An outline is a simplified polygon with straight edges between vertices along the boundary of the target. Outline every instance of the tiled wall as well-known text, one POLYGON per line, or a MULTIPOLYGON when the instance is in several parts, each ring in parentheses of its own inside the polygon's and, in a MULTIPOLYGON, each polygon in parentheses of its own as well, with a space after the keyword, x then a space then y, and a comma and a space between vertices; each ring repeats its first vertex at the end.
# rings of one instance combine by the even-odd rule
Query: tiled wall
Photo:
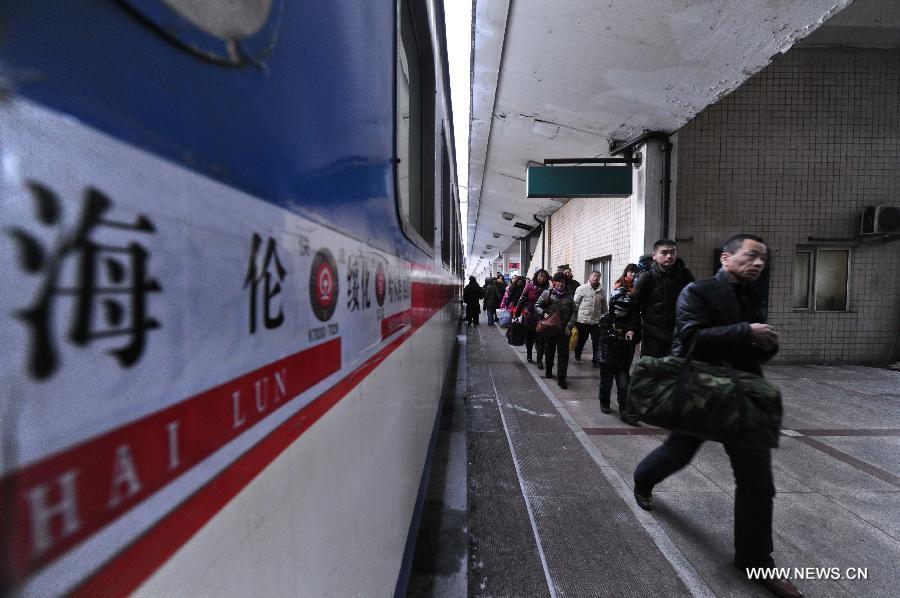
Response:
POLYGON ((573 199, 551 216, 549 261, 545 263, 550 274, 554 274, 557 266, 568 263, 572 268, 576 279, 583 283, 586 261, 611 256, 611 281, 617 278, 631 258, 628 254, 631 224, 631 200, 627 198, 591 198, 587 199, 573 199))
POLYGON ((879 203, 900 204, 900 50, 824 49, 793 49, 678 132, 677 233, 680 253, 698 278, 712 275, 712 250, 731 234, 746 231, 765 237, 771 250, 770 321, 781 333, 780 361, 847 362, 886 362, 900 321, 900 242, 858 246, 851 251, 849 312, 802 312, 791 309, 792 257, 796 245, 809 243, 808 238, 854 238, 858 232, 862 207, 879 203))

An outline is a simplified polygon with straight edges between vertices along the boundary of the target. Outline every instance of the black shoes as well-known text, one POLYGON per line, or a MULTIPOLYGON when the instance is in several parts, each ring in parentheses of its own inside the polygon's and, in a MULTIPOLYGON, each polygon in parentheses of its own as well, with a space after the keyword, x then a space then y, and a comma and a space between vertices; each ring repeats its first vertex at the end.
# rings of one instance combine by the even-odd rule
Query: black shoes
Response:
POLYGON ((575 361, 581 361, 581 354, 579 353, 575 353, 574 356, 575 361))
POLYGON ((594 360, 592 360, 592 366, 595 368, 600 368, 600 363, 594 360))
POLYGON ((639 425, 639 420, 635 416, 623 413, 622 414, 620 409, 620 420, 628 425, 638 427, 639 425))
POLYGON ((530 356, 527 357, 527 362, 533 362, 533 358, 530 356))
POLYGON ((559 380, 558 378, 558 386, 562 389, 567 389, 567 384, 564 378, 560 378, 559 380))
POLYGON ((547 370, 544 377, 547 379, 552 379, 553 377, 552 371, 551 370, 547 370))
POLYGON ((774 595, 780 598, 803 598, 803 594, 791 582, 786 579, 757 579, 756 582, 764 587, 774 595))
POLYGON ((540 358, 539 358, 536 364, 537 368, 540 369, 544 369, 544 364, 542 359, 540 358))
MULTIPOLYGON (((803 598, 803 593, 787 579, 778 578, 772 579, 754 579, 753 581, 764 587, 772 594, 781 598, 803 598)), ((733 566, 746 575, 746 568, 735 562, 733 566)))
POLYGON ((646 511, 652 511, 652 488, 646 489, 635 484, 634 489, 634 495, 637 505, 642 509, 646 511))
POLYGON ((797 588, 794 584, 785 579, 756 579, 754 581, 780 598, 803 598, 803 594, 797 588))
POLYGON ((611 409, 609 405, 601 405, 601 412, 604 414, 609 414, 611 413, 611 409))

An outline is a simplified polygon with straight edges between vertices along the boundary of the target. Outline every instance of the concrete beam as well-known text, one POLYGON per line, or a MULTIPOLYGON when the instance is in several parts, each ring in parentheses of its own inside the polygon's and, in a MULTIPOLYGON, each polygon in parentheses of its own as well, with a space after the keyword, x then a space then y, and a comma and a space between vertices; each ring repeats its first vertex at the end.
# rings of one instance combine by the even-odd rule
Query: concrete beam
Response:
POLYGON ((503 52, 509 9, 509 0, 474 0, 471 96, 471 114, 469 145, 468 214, 468 237, 469 255, 472 255, 475 232, 478 220, 485 167, 490 139, 494 108, 503 52))

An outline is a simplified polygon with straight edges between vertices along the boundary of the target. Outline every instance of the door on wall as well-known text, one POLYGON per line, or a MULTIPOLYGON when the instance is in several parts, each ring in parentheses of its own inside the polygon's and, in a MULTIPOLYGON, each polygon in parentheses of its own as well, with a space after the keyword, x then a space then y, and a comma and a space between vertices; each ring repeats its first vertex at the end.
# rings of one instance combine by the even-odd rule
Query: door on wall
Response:
POLYGON ((601 283, 607 294, 611 291, 611 256, 604 256, 606 257, 599 258, 585 262, 585 274, 582 282, 586 282, 593 271, 599 271, 601 274, 601 283))

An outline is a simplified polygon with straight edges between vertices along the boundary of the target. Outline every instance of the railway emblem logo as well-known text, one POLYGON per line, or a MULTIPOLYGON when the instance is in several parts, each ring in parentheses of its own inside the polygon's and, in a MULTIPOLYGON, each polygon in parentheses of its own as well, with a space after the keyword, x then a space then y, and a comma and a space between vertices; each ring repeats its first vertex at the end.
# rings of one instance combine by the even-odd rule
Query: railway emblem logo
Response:
POLYGON ((383 307, 385 298, 387 284, 383 265, 378 263, 375 279, 375 292, 377 304, 383 307))
POLYGON ((312 308, 315 315, 320 321, 326 321, 330 319, 336 310, 339 289, 337 267, 333 256, 329 250, 321 249, 316 254, 313 261, 310 278, 310 296, 312 308))

